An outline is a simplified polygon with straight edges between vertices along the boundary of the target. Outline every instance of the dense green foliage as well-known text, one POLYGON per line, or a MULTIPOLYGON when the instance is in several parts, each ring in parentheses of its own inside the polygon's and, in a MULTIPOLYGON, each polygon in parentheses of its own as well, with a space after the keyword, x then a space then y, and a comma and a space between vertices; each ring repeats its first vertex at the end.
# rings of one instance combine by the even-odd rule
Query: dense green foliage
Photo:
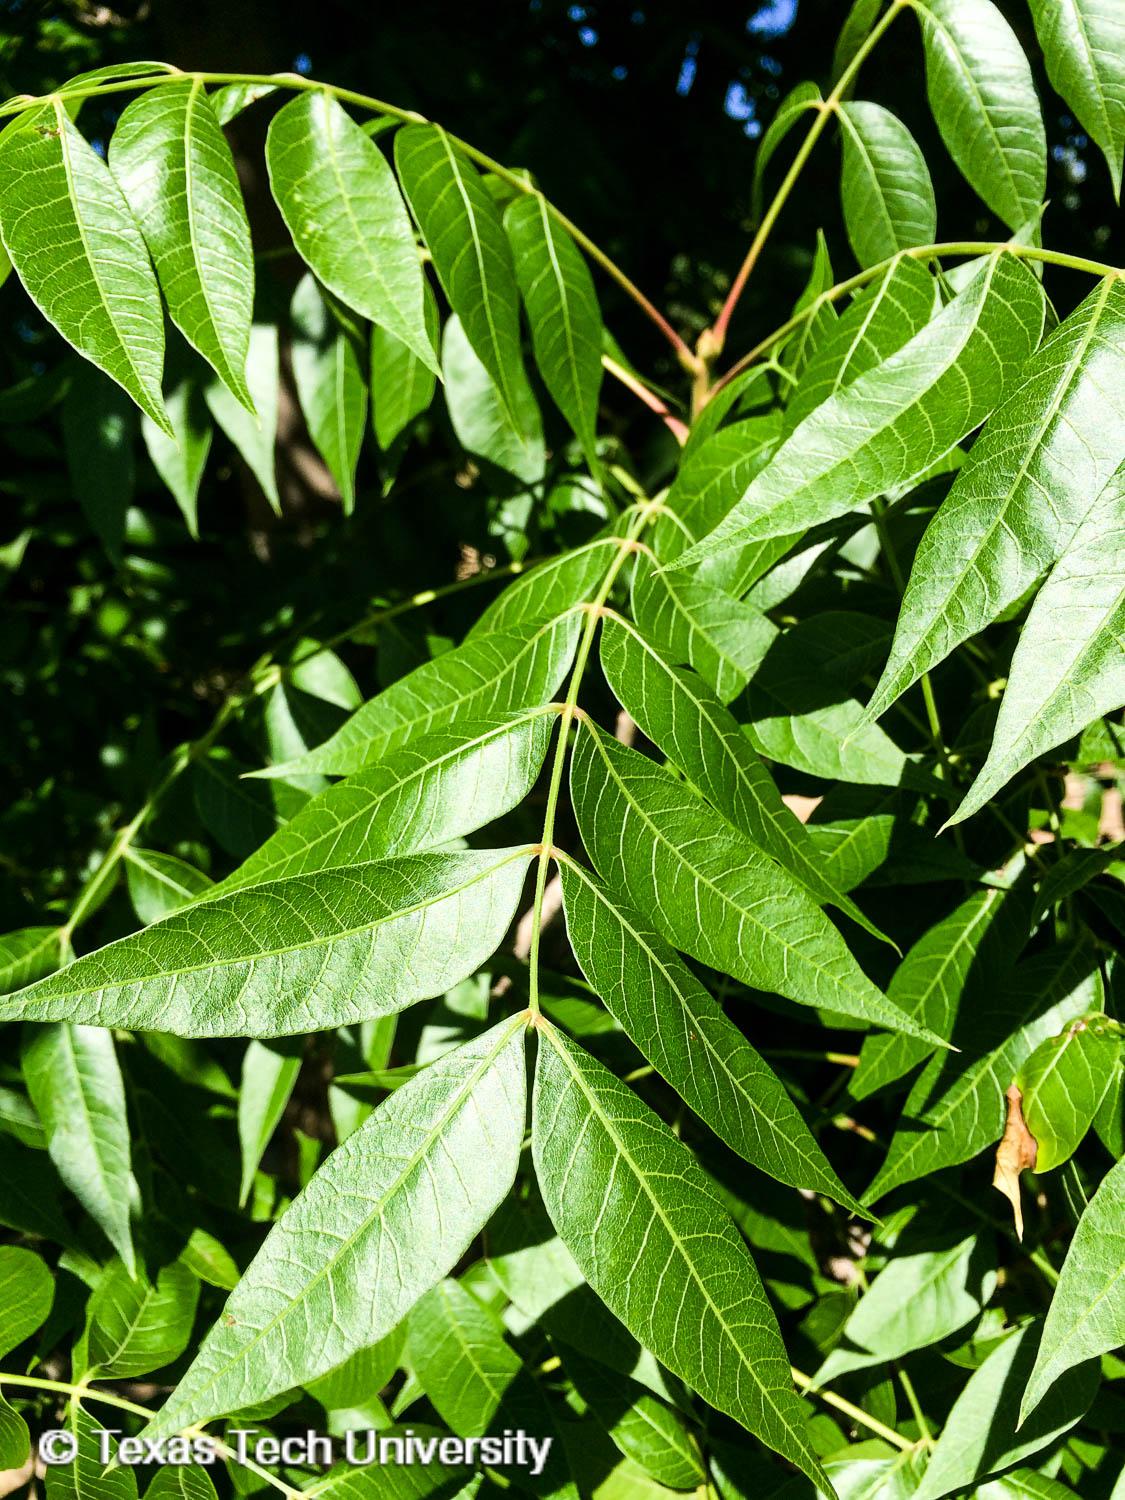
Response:
MULTIPOLYGON (((77 1464, 47 1471, 47 1495, 135 1500, 137 1470, 101 1471, 94 1422, 166 1439, 189 1428, 440 1430, 474 1438, 518 1427, 555 1441, 541 1474, 519 1469, 259 1470, 228 1454, 224 1486, 460 1493, 516 1487, 540 1496, 1018 1496, 1125 1495, 1125 1052, 1121 792, 1125 763, 1125 276, 1051 239, 1043 110, 1025 47, 993 0, 855 0, 825 77, 783 98, 757 153, 750 250, 709 318, 669 319, 535 181, 412 110, 312 79, 113 63, 0 107, 0 225, 11 348, 0 418, 22 525, 0 553, 12 610, 4 664, 18 719, 45 754, 44 695, 61 741, 127 685, 135 706, 101 748, 103 782, 24 785, 4 820, 7 935, 0 939, 0 1225, 0 1469, 24 1466, 32 1430, 60 1421, 76 1435, 77 1464), (816 145, 839 134, 839 220, 859 268, 838 280, 822 233, 793 313, 749 348, 734 316, 816 145), (995 229, 954 240, 912 124, 873 100, 884 38, 916 23, 932 127, 995 229), (673 359, 649 378, 602 319, 607 292, 665 341, 673 359), (264 249, 241 182, 264 173, 285 239, 264 249), (245 555, 207 551, 219 504, 245 507, 245 555), (35 636, 47 548, 67 601, 35 636), (254 166, 231 148, 248 119, 262 122, 254 166)), ((1125 143, 1125 23, 1118 0, 1032 1, 1043 66, 1118 190, 1125 143)), ((208 1471, 167 1469, 148 1488, 208 1500, 208 1471)))

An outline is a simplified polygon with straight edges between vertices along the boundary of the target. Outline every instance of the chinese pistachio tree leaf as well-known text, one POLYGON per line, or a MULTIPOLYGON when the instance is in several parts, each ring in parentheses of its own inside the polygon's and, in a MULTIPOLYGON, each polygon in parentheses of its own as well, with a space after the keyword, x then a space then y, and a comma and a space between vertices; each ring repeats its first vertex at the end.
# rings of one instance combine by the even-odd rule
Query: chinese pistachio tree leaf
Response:
POLYGON ((146 450, 155 470, 174 497, 192 537, 198 538, 198 493, 212 443, 213 429, 200 388, 190 377, 183 377, 165 395, 165 406, 173 433, 171 437, 146 415, 142 417, 141 429, 146 450))
POLYGON ((860 265, 867 268, 894 256, 900 250, 934 243, 936 235, 936 204, 931 180, 923 155, 909 130, 892 112, 873 102, 843 102, 838 111, 843 149, 841 188, 844 215, 849 241, 860 265))
POLYGON ((935 280, 917 259, 907 257, 893 260, 881 277, 859 292, 811 358, 781 417, 783 432, 787 435, 816 407, 870 369, 882 363, 924 327, 935 311, 935 280))
POLYGON ((76 1456, 71 1463, 47 1466, 44 1487, 48 1500, 138 1500, 137 1470, 130 1465, 107 1466, 102 1456, 103 1431, 107 1423, 103 1413, 102 1420, 95 1419, 76 1398, 66 1405, 64 1418, 61 1424, 76 1440, 76 1456))
POLYGON ((597 870, 612 889, 621 889, 667 939, 686 953, 760 990, 937 1042, 932 1033, 894 1006, 863 973, 837 931, 802 885, 710 808, 695 791, 640 754, 605 736, 586 720, 572 760, 572 796, 581 836, 597 870))
POLYGON ((76 961, 58 974, 0 1002, 0 1017, 44 1020, 65 1016, 97 1024, 191 1036, 280 1036, 330 1028, 388 1014, 445 991, 469 975, 495 951, 512 919, 530 856, 524 849, 422 854, 268 883, 201 903, 76 961))
POLYGON ((144 1276, 132 1276, 121 1262, 113 1262, 98 1282, 88 1308, 87 1339, 88 1359, 100 1378, 125 1378, 146 1374, 174 1362, 189 1345, 201 1285, 193 1272, 176 1260, 160 1268, 154 1285, 144 1276))
POLYGON ((706 1400, 735 1419, 815 1481, 828 1487, 806 1430, 807 1410, 793 1390, 786 1353, 772 1310, 749 1252, 688 1149, 626 1084, 548 1025, 541 1025, 536 1066, 532 1134, 535 1169, 549 1216, 594 1290, 634 1336, 706 1400))
POLYGON ((243 406, 254 409, 245 374, 254 299, 254 263, 250 234, 233 157, 201 82, 197 78, 149 89, 127 106, 113 132, 108 163, 144 235, 172 320, 243 406))
POLYGON ((611 615, 603 621, 600 648, 602 667, 615 696, 648 738, 683 772, 712 805, 804 885, 820 903, 828 901, 871 931, 870 924, 857 907, 825 878, 822 860, 805 827, 783 802, 779 791, 737 721, 696 674, 670 666, 630 622, 611 615))
POLYGON ((253 104, 275 92, 275 85, 262 81, 256 82, 233 83, 217 88, 208 96, 213 112, 221 125, 227 125, 253 104))
POLYGON ((1001 1138, 1006 1117, 1005 1090, 1019 1068, 1041 1042, 1059 1033, 1071 1021, 1099 1007, 1102 987, 1091 953, 1084 947, 1054 949, 1019 964, 1007 984, 985 990, 954 1030, 953 1037, 962 1051, 957 1057, 945 1052, 932 1058, 913 1087, 884 1162, 862 1201, 869 1204, 895 1188, 971 1158, 1001 1138))
POLYGON ((390 165, 378 147, 326 91, 314 90, 297 95, 273 117, 267 138, 266 159, 273 194, 298 251, 320 282, 347 306, 398 339, 430 370, 438 372, 437 358, 424 310, 424 277, 412 225, 390 165))
POLYGON ((89 523, 112 560, 120 563, 125 535, 126 515, 135 495, 135 409, 126 393, 91 365, 80 365, 69 385, 62 406, 62 422, 65 454, 71 486, 89 523))
POLYGON ((744 731, 760 755, 818 778, 869 785, 896 786, 926 777, 879 726, 865 723, 863 708, 848 689, 863 676, 880 653, 885 634, 880 623, 853 612, 831 611, 808 617, 775 636, 750 680, 743 708, 749 719, 744 731))
POLYGON ((355 503, 355 474, 367 421, 367 391, 360 356, 355 340, 334 318, 313 276, 307 273, 298 286, 291 303, 291 362, 300 405, 311 436, 340 493, 345 514, 352 513, 355 503))
POLYGON ((0 1393, 0 1470, 21 1470, 30 1458, 30 1432, 24 1419, 0 1393))
POLYGON ((49 322, 87 359, 120 384, 143 411, 165 430, 170 430, 161 392, 165 328, 159 290, 143 237, 110 170, 74 126, 57 98, 16 118, 0 135, 0 238, 29 296, 49 322))
POLYGON ((1047 1316, 1034 1365, 1022 1396, 1021 1421, 1026 1420, 1064 1373, 1125 1343, 1125 1161, 1120 1161, 1107 1173, 1079 1220, 1047 1316))
POLYGON ((605 1428, 618 1450, 664 1487, 675 1489, 697 1489, 707 1478, 697 1444, 679 1416, 667 1404, 647 1392, 638 1382, 629 1381, 595 1358, 563 1345, 561 1349, 562 1367, 598 1423, 605 1428))
POLYGON ((347 775, 371 765, 418 737, 449 726, 457 719, 497 716, 545 705, 559 688, 573 657, 582 623, 581 611, 572 609, 525 629, 469 636, 462 645, 423 665, 363 705, 331 738, 298 760, 258 773, 272 776, 311 772, 347 775))
POLYGON ((1076 1019, 1059 1034, 1041 1043, 1016 1073, 1015 1082, 1021 1091, 1023 1118, 1037 1145, 1035 1169, 1039 1174, 1051 1170, 1068 1160, 1086 1135, 1109 1088, 1122 1055, 1122 1036, 1103 1015, 1095 1014, 1076 1019))
POLYGON ((446 322, 442 342, 442 365, 446 399, 450 420, 458 440, 468 452, 531 485, 543 479, 547 462, 540 411, 522 366, 513 370, 507 402, 467 338, 462 321, 454 314, 446 322), (508 412, 511 405, 514 409, 514 417, 508 412))
MULTIPOLYGON (((992 887, 975 891, 950 914, 933 925, 909 950, 888 983, 887 997, 942 1037, 951 1037, 965 997, 983 993, 1002 977, 1009 925, 997 922, 1006 902, 1005 893, 992 887)), ((849 1093, 859 1101, 901 1078, 929 1056, 927 1047, 913 1039, 875 1034, 864 1038, 859 1063, 849 1083, 849 1093)))
POLYGON ((597 473, 596 425, 602 374, 602 320, 593 281, 586 263, 569 234, 563 231, 539 193, 515 200, 505 212, 504 221, 513 252, 517 282, 527 312, 536 362, 547 389, 579 440, 592 471, 597 473))
POLYGON ((1013 232, 1040 214, 1046 183, 1046 138, 1029 63, 1011 26, 993 0, 926 0, 917 7, 922 26, 928 96, 935 123, 960 172, 983 200, 1013 232))
POLYGON ((205 401, 216 423, 233 445, 256 479, 274 511, 280 513, 280 501, 275 471, 275 447, 278 423, 279 357, 277 329, 275 325, 255 323, 251 329, 246 367, 246 379, 256 415, 252 415, 231 393, 226 385, 216 379, 204 386, 205 401))
POLYGON ((790 1186, 822 1193, 855 1212, 863 1212, 840 1181, 777 1076, 737 1029, 675 951, 625 902, 610 893, 585 870, 569 860, 560 868, 568 936, 581 970, 644 1056, 721 1139, 748 1161, 790 1186))
POLYGON ((127 886, 134 909, 139 920, 146 925, 157 921, 211 890, 214 884, 207 875, 176 857, 130 845, 125 852, 127 886))
POLYGON ((54 1280, 45 1263, 28 1249, 4 1245, 0 1250, 0 1356, 6 1355, 42 1326, 50 1312, 54 1296, 54 1280))
POLYGON ((1112 276, 1101 282, 1066 320, 1055 329, 1026 365, 1004 404, 994 414, 923 535, 905 593, 890 656, 867 712, 876 718, 923 673, 942 661, 958 644, 993 622, 1027 593, 1061 555, 1125 457, 1125 282, 1112 276))
POLYGON ((835 44, 830 75, 830 84, 836 86, 854 58, 859 48, 866 39, 883 8, 883 0, 852 0, 835 44))
POLYGON ((681 569, 750 541, 791 534, 854 510, 878 496, 907 485, 921 476, 987 417, 1008 391, 1026 359, 1039 342, 1044 316, 1044 295, 1033 273, 1011 253, 992 254, 966 288, 898 351, 819 405, 794 431, 719 527, 670 566, 681 569))
POLYGON ((86 1026, 59 1019, 48 1025, 27 1028, 20 1062, 29 1093, 46 1133, 48 1150, 60 1176, 108 1238, 130 1272, 136 1269, 130 1217, 139 1193, 130 1166, 130 1137, 123 1084, 112 1033, 97 1026, 86 1026))
POLYGON ((497 1435, 516 1429, 551 1438, 540 1474, 516 1471, 511 1480, 518 1487, 539 1495, 578 1500, 578 1492, 570 1479, 563 1441, 545 1392, 514 1348, 506 1341, 499 1317, 456 1280, 447 1279, 438 1283, 419 1301, 410 1314, 406 1350, 407 1361, 444 1423, 461 1437, 497 1435))
POLYGON ((61 928, 49 926, 37 926, 17 930, 0 937, 0 995, 23 987, 57 968, 61 960, 64 941, 61 928))
POLYGON ((497 206, 477 171, 441 126, 415 123, 396 133, 395 158, 404 191, 433 259, 433 267, 454 311, 461 320, 469 342, 499 390, 512 422, 519 422, 523 369, 520 349, 519 304, 512 255, 497 206))
MULTIPOLYGON (((1125 466, 1107 485, 1036 596, 1013 657, 988 757, 950 822, 959 822, 982 808, 1021 768, 1086 728, 1091 722, 1125 704, 1125 466)), ((1052 492, 1054 513, 1059 511, 1059 492, 1052 492)))
POLYGON ((1028 0, 1052 87, 1065 100, 1087 133, 1103 151, 1110 173, 1115 197, 1120 202, 1123 154, 1125 150, 1125 18, 1113 0, 1028 0))
POLYGON ((556 715, 553 709, 541 709, 497 719, 458 719, 450 726, 420 738, 369 768, 331 786, 311 800, 224 881, 216 894, 263 882, 432 849, 469 834, 519 805, 528 795, 542 767, 556 715))
MULTIPOLYGON (((423 361, 394 333, 377 324, 372 327, 370 337, 370 387, 373 425, 376 441, 381 451, 387 452, 410 424, 430 407, 436 388, 436 374, 429 364, 423 361)), ((436 348, 438 341, 440 319, 436 300, 428 284, 424 284, 424 316, 427 337, 436 348)))
POLYGON ((692 575, 655 571, 642 560, 638 565, 633 588, 633 609, 638 625, 664 656, 673 663, 690 665, 716 693, 721 703, 729 703, 742 689, 764 657, 777 632, 775 627, 760 611, 710 583, 702 582, 692 575))
MULTIPOLYGON (((777 445, 780 428, 776 411, 734 423, 716 432, 685 455, 668 495, 666 511, 658 512, 649 536, 652 548, 662 563, 667 563, 716 527, 740 498, 753 478, 764 468, 777 445)), ((694 575, 697 581, 738 597, 797 541, 796 536, 752 543, 727 555, 705 559, 694 575)))
POLYGON ((437 1059, 391 1095, 330 1156, 270 1232, 171 1398, 147 1429, 148 1437, 167 1436, 198 1421, 253 1405, 331 1371, 358 1349, 374 1344, 392 1330, 417 1300, 451 1270, 510 1190, 518 1167, 525 1120, 525 1023, 518 1015, 437 1059))
POLYGON ((280 1039, 269 1042, 250 1040, 243 1057, 238 1102, 238 1130, 241 1154, 242 1172, 239 1200, 243 1206, 248 1202, 261 1159, 290 1099, 301 1065, 301 1048, 290 1039, 280 1039))
POLYGON ((770 160, 797 123, 807 112, 819 109, 823 102, 821 91, 814 82, 804 81, 797 84, 780 103, 760 143, 756 154, 751 199, 751 217, 759 223, 762 216, 764 175, 770 160))
POLYGON ((972 1375, 958 1397, 935 1446, 915 1500, 941 1500, 953 1491, 972 1488, 982 1479, 1011 1467, 1036 1453, 1074 1426, 1087 1411, 1098 1388, 1097 1365, 1090 1363, 1066 1372, 1030 1419, 1017 1428, 1020 1398, 1036 1359, 1038 1328, 1031 1324, 1005 1338, 972 1375))
POLYGON ((989 1237, 956 1234, 943 1236, 945 1243, 937 1247, 893 1256, 862 1296, 844 1326, 843 1336, 816 1373, 815 1384, 821 1388, 846 1373, 898 1358, 939 1342, 978 1317, 997 1285, 996 1257, 989 1237))

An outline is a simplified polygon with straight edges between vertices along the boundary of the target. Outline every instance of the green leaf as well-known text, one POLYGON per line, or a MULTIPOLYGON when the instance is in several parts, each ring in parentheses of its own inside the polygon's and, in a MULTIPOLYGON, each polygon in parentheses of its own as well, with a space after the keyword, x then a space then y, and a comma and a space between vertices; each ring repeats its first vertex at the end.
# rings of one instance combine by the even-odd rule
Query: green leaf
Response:
POLYGON ((541 710, 501 719, 456 719, 449 728, 432 732, 316 796, 220 885, 223 894, 249 885, 418 852, 447 844, 495 820, 521 803, 529 793, 542 768, 556 715, 553 711, 541 710))
POLYGON ((617 1448, 660 1484, 673 1489, 694 1489, 705 1482, 705 1471, 698 1447, 677 1414, 668 1405, 648 1393, 639 1383, 626 1380, 596 1359, 564 1346, 561 1353, 564 1370, 600 1425, 604 1426, 617 1448))
POLYGON ((559 688, 573 658, 583 617, 577 610, 570 610, 517 633, 504 631, 471 636, 459 647, 420 667, 362 706, 331 738, 299 760, 258 773, 273 776, 314 771, 343 776, 368 767, 418 737, 448 727, 460 718, 492 717, 543 706, 559 688))
POLYGON ((806 1431, 807 1411, 792 1389, 787 1358, 776 1321, 749 1253, 688 1150, 626 1085, 549 1025, 540 1025, 531 1138, 536 1172, 550 1218, 592 1287, 637 1339, 711 1404, 730 1415, 818 1483, 827 1484, 806 1431))
POLYGON ((1052 87, 1065 100, 1087 133, 1101 149, 1107 161, 1116 200, 1120 202, 1123 154, 1125 150, 1125 30, 1120 13, 1112 0, 1028 0, 1052 87))
POLYGON ((837 38, 833 54, 830 82, 835 87, 854 58, 859 48, 871 31, 883 7, 883 0, 853 0, 837 38))
POLYGON ((71 486, 89 523, 113 561, 121 561, 125 534, 126 514, 134 499, 135 481, 134 446, 136 412, 124 391, 90 365, 82 365, 76 372, 63 401, 62 418, 65 453, 71 486))
POLYGON ((1041 114, 1029 65, 1014 31, 992 0, 925 0, 918 8, 922 26, 928 95, 935 123, 959 170, 983 201, 1014 231, 1040 214, 1046 183, 1046 143, 1041 114))
POLYGON ((296 813, 308 799, 306 792, 287 781, 266 782, 248 779, 247 768, 227 753, 213 750, 210 754, 196 760, 192 768, 193 790, 196 809, 204 826, 220 847, 236 859, 244 859, 275 831, 278 825, 296 813))
POLYGON ((611 616, 603 621, 600 654, 608 683, 622 705, 650 740, 686 775, 711 804, 809 890, 818 902, 830 901, 862 925, 871 928, 863 914, 824 877, 821 861, 806 828, 783 802, 778 789, 733 716, 694 674, 671 667, 635 628, 625 620, 611 616))
POLYGON ((225 126, 253 104, 275 92, 277 86, 264 82, 233 83, 217 88, 208 96, 213 111, 220 124, 225 126))
POLYGON ((634 580, 633 607, 638 625, 665 657, 672 663, 690 665, 716 693, 721 703, 729 703, 744 686, 764 657, 777 631, 760 611, 712 585, 680 573, 656 572, 640 563, 634 580))
POLYGON ((0 1471, 22 1469, 30 1457, 30 1434, 26 1423, 21 1415, 15 1411, 0 1392, 0 1471))
POLYGON ((1055 949, 1020 964, 1007 984, 985 991, 952 1034, 962 1054, 941 1053, 930 1060, 911 1092, 882 1167, 862 1199, 868 1205, 895 1188, 969 1159, 1001 1138, 1006 1116, 1004 1091, 1019 1068, 1040 1043, 1101 1003, 1100 982, 1087 949, 1055 949))
POLYGON ((115 380, 158 425, 170 432, 160 389, 164 349, 164 328, 160 294, 142 235, 109 168, 80 135, 58 99, 19 115, 0 135, 0 238, 29 296, 50 323, 88 360, 115 380))
POLYGON ((196 79, 169 83, 145 91, 126 108, 115 128, 108 161, 148 246, 172 320, 241 403, 254 410, 245 375, 254 297, 254 264, 250 234, 233 157, 200 80, 196 79))
POLYGON ((87 1333, 89 1360, 100 1378, 125 1378, 146 1374, 172 1363, 186 1350, 190 1339, 200 1290, 198 1278, 182 1263, 174 1261, 160 1269, 154 1285, 143 1276, 134 1276, 119 1262, 112 1263, 99 1282, 89 1304, 87 1333))
POLYGON ((841 190, 845 222, 850 243, 861 266, 871 267, 904 249, 934 243, 936 236, 936 205, 931 179, 922 153, 908 128, 889 110, 870 102, 845 102, 838 111, 843 143, 841 190))
POLYGON ((804 619, 776 637, 751 678, 743 709, 750 719, 744 731, 760 755, 818 778, 870 785, 895 786, 913 781, 918 776, 902 750, 878 726, 864 723, 863 708, 848 690, 861 677, 886 636, 881 625, 853 612, 830 611, 804 619))
MULTIPOLYGON (((982 808, 1023 766, 1082 731, 1091 722, 1125 704, 1125 552, 1125 466, 1099 496, 1034 601, 1015 652, 987 760, 950 822, 960 822, 982 808)), ((1058 512, 1058 495, 1055 491, 1053 509, 1058 512)))
POLYGON ((438 1060, 392 1095, 337 1148, 272 1230, 170 1400, 148 1427, 146 1436, 167 1435, 208 1417, 245 1408, 331 1371, 354 1352, 389 1334, 419 1297, 450 1271, 512 1186, 519 1159, 525 1112, 524 1019, 516 1016, 438 1060))
POLYGON ((287 1041, 261 1042, 253 1039, 244 1052, 238 1100, 238 1127, 241 1152, 242 1172, 239 1201, 244 1206, 249 1199, 260 1162, 289 1101, 301 1067, 301 1047, 287 1041))
MULTIPOLYGON (((474 971, 497 948, 513 916, 530 854, 524 849, 418 855, 269 883, 199 904, 80 959, 58 974, 0 1002, 0 1017, 46 1020, 63 1015, 99 1025, 162 1031, 185 1036, 280 1036, 333 1027, 391 1013, 448 989, 474 971)), ((126 1199, 119 1195, 117 1212, 125 1213, 126 1199)))
POLYGON ((266 157, 272 192, 299 253, 323 285, 354 311, 376 323, 404 344, 428 369, 438 372, 436 356, 425 318, 423 273, 410 220, 392 171, 381 151, 325 90, 298 94, 273 117, 267 138, 266 157))
POLYGON ((957 645, 992 622, 1024 596, 1062 554, 1125 457, 1125 283, 1107 277, 1049 337, 1028 364, 1006 401, 991 419, 922 538, 907 587, 889 659, 867 712, 874 719, 923 673, 942 661, 957 645))
POLYGON ((926 325, 935 311, 935 280, 916 259, 904 258, 890 263, 884 274, 859 293, 813 354, 782 415, 783 432, 787 435, 817 406, 895 353, 926 325))
POLYGON ((165 394, 166 410, 174 436, 170 437, 147 416, 143 417, 141 427, 145 446, 154 469, 175 498, 192 538, 198 538, 198 492, 211 447, 213 430, 200 389, 193 379, 185 376, 165 394))
POLYGON ((55 969, 61 961, 62 939, 61 929, 53 926, 37 926, 18 930, 0 937, 0 995, 21 988, 55 969))
POLYGON ((449 417, 458 441, 470 453, 532 485, 543 479, 547 463, 540 412, 521 365, 512 372, 507 402, 470 343, 460 319, 455 314, 446 321, 442 343, 442 366, 449 417))
POLYGON ((125 852, 127 881, 130 898, 139 920, 146 925, 157 921, 209 891, 213 884, 210 878, 194 867, 175 857, 129 845, 125 852))
POLYGON ((355 474, 367 421, 367 391, 359 352, 353 339, 334 319, 313 277, 307 274, 297 286, 291 305, 293 332, 291 359, 300 405, 313 442, 328 468, 341 495, 345 514, 351 514, 355 504, 355 474))
POLYGON ((629 905, 611 894, 579 866, 569 861, 562 865, 561 876, 568 935, 581 970, 644 1056, 721 1139, 748 1161, 788 1185, 825 1194, 853 1211, 861 1211, 835 1173, 776 1075, 746 1040, 680 958, 629 905))
POLYGON ((433 258, 434 269, 472 347, 499 390, 512 421, 518 424, 523 370, 520 352, 519 309, 512 256, 499 211, 475 168, 441 126, 416 123, 396 133, 395 158, 404 191, 433 258))
POLYGON ((1017 1072, 1015 1081, 1021 1090, 1024 1121, 1037 1142, 1036 1173, 1048 1172, 1068 1160, 1086 1135, 1110 1085, 1121 1056, 1122 1036, 1108 1025, 1105 1015, 1096 1014, 1073 1021, 1062 1033, 1041 1043, 1017 1072))
MULTIPOLYGON (((414 419, 429 409, 436 387, 436 375, 429 364, 420 359, 392 332, 376 324, 370 331, 370 384, 373 426, 378 447, 385 453, 414 419)), ((436 347, 439 335, 439 314, 436 301, 428 283, 425 283, 423 312, 427 339, 436 347)))
POLYGON ((1098 1384, 1096 1365, 1087 1365, 1064 1376, 1032 1418, 1016 1431, 1020 1394, 1036 1360, 1037 1331, 1032 1325, 1010 1335, 994 1350, 966 1384, 957 1399, 935 1447, 915 1500, 941 1500, 945 1495, 970 1486, 1037 1453, 1070 1428, 1086 1413, 1098 1384))
POLYGON ((137 1484, 136 1469, 128 1465, 106 1466, 101 1454, 101 1433, 110 1422, 97 1420, 75 1399, 67 1404, 63 1426, 77 1438, 77 1455, 71 1463, 47 1466, 45 1480, 46 1500, 114 1500, 137 1500, 137 1484))
POLYGON ((1100 1184, 1078 1223, 1049 1309, 1035 1362, 1022 1397, 1020 1420, 1025 1421, 1066 1372, 1125 1343, 1125 1235, 1121 1232, 1125 1217, 1125 1160, 1114 1165, 1100 1184))
POLYGON ((514 255, 516 276, 530 326, 535 359, 547 389, 579 439, 592 471, 597 473, 596 425, 602 374, 602 320, 593 281, 585 262, 570 236, 562 230, 540 194, 519 198, 506 209, 504 222, 514 255))
POLYGON ((251 330, 246 368, 246 380, 252 399, 256 417, 234 398, 226 386, 217 380, 209 382, 204 389, 206 403, 215 421, 233 445, 256 479, 274 511, 280 514, 281 508, 275 473, 274 456, 278 422, 279 356, 277 327, 267 324, 255 324, 251 330))
MULTIPOLYGON (((28 1029, 23 1043, 22 1069, 28 1090, 47 1136, 48 1151, 62 1179, 101 1228, 131 1272, 135 1267, 130 1218, 139 1194, 130 1165, 130 1139, 123 1084, 112 1035, 108 1031, 60 1019, 54 1024, 28 1029)), ((15 1006, 14 996, 5 1003, 15 1006)), ((72 1020, 79 1020, 76 1007, 72 1020)))
MULTIPOLYGON (((747 487, 773 456, 779 434, 778 415, 773 412, 741 421, 718 431, 687 453, 667 497, 667 514, 658 514, 650 535, 652 548, 662 563, 669 562, 717 526, 741 497, 747 487)), ((738 597, 785 552, 797 536, 753 544, 725 556, 705 559, 695 576, 698 581, 738 597)))
POLYGON ((824 102, 821 92, 816 83, 805 81, 797 84, 780 103, 769 126, 761 140, 756 154, 751 197, 751 217, 756 223, 762 219, 764 175, 770 160, 798 121, 808 112, 817 109, 824 102))
POLYGON ((375 1344, 360 1349, 329 1373, 308 1383, 306 1389, 328 1411, 359 1407, 387 1385, 401 1363, 408 1321, 404 1320, 375 1344))
POLYGON ((755 988, 934 1041, 934 1035, 891 1004, 863 974, 838 933, 801 885, 709 808, 695 792, 640 755, 588 725, 577 741, 572 764, 572 796, 581 835, 596 867, 611 888, 621 888, 666 938, 681 950, 755 988))
POLYGON ((799 425, 720 526, 671 565, 678 569, 752 541, 790 534, 844 514, 890 490, 903 488, 925 473, 984 418, 1003 397, 1042 333, 1044 296, 1033 274, 1014 256, 1000 252, 992 256, 964 291, 892 356, 823 402, 799 425))
POLYGON ((998 1278, 995 1254, 990 1241, 975 1234, 929 1235, 924 1243, 938 1247, 894 1255, 861 1297, 844 1326, 842 1342, 833 1349, 815 1376, 816 1385, 823 1388, 841 1374, 896 1359, 930 1346, 958 1331, 979 1315, 995 1290, 998 1278))
POLYGON ((551 1440, 540 1474, 515 1470, 511 1482, 534 1493, 562 1495, 577 1500, 577 1492, 567 1473, 562 1442, 551 1407, 538 1383, 505 1338, 497 1316, 455 1280, 443 1280, 430 1290, 410 1313, 406 1358, 440 1417, 455 1433, 468 1438, 523 1429, 541 1442, 545 1436, 551 1440))
POLYGON ((45 1263, 29 1250, 13 1246, 2 1246, 0 1250, 0 1356, 5 1356, 41 1327, 50 1312, 54 1296, 54 1278, 45 1263))
MULTIPOLYGON (((1001 890, 986 888, 974 892, 948 916, 933 925, 910 949, 892 977, 887 989, 888 998, 940 1036, 951 1037, 966 998, 982 997, 1003 978, 1011 946, 1009 925, 1001 920, 1007 898, 1001 890)), ((899 1079, 928 1056, 927 1048, 912 1038, 873 1035, 864 1039, 859 1064, 849 1084, 849 1092, 859 1101, 899 1079)))

